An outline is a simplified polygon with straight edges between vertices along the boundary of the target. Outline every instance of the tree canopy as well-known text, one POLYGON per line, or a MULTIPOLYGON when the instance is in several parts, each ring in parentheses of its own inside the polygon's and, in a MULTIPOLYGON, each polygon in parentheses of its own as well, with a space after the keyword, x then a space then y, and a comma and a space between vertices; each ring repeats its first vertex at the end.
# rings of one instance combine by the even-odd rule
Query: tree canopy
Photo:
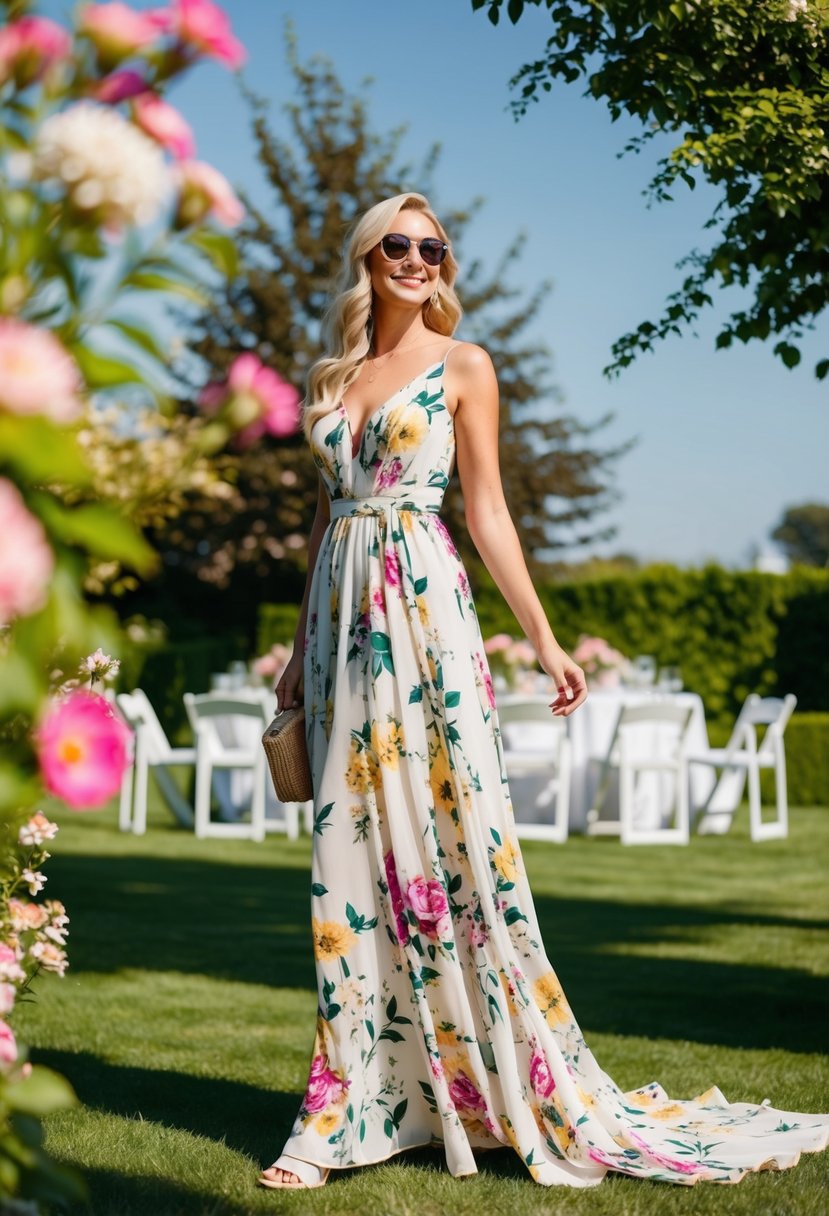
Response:
MULTIPOLYGON (((672 200, 672 189, 683 181, 691 190, 701 178, 717 188, 720 197, 706 225, 715 235, 709 250, 692 249, 676 266, 687 273, 655 322, 645 321, 613 343, 613 360, 603 371, 612 377, 665 336, 688 329, 703 309, 712 305, 713 286, 740 287, 748 304, 735 307, 715 338, 719 349, 738 341, 777 339, 773 350, 789 368, 801 362, 800 340, 829 303, 829 4, 824 0, 552 0, 471 0, 473 10, 484 9, 496 25, 503 10, 516 23, 530 4, 548 9, 554 29, 538 59, 521 67, 512 78, 516 117, 557 82, 586 82, 585 94, 606 102, 614 121, 627 112, 645 127, 623 150, 636 152, 657 135, 679 136, 675 147, 661 161, 645 192, 654 201, 672 200)), ((820 358, 814 370, 820 380, 829 373, 829 358, 820 358)))
POLYGON ((780 545, 790 562, 819 567, 829 568, 829 504, 807 503, 786 508, 781 521, 771 533, 772 539, 780 545))

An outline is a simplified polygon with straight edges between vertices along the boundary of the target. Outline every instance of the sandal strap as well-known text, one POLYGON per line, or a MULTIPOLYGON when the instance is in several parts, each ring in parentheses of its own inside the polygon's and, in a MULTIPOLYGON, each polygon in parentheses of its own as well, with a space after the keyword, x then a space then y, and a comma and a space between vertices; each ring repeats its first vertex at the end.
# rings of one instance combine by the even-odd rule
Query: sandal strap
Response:
POLYGON ((307 1186, 316 1186, 323 1180, 323 1170, 315 1164, 284 1154, 269 1168, 277 1168, 296 1175, 307 1186))

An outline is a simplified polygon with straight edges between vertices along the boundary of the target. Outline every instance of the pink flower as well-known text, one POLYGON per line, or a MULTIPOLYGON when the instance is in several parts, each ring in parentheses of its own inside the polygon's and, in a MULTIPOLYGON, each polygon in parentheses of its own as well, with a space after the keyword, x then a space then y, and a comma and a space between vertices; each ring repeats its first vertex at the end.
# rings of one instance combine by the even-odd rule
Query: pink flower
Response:
POLYGON ((372 605, 377 609, 378 613, 385 614, 386 608, 384 593, 382 587, 377 587, 373 592, 371 598, 372 605))
POLYGON ((29 950, 29 956, 33 959, 46 971, 55 973, 62 977, 65 973, 68 963, 66 953, 60 946, 48 941, 36 941, 29 950))
POLYGON ((0 943, 0 981, 16 983, 23 983, 26 979, 26 974, 20 966, 18 955, 7 943, 0 943))
POLYGON ((458 587, 464 597, 469 598, 470 594, 470 587, 467 576, 463 570, 458 571, 458 577, 457 581, 458 587))
POLYGON ((133 104, 133 112, 138 125, 176 158, 180 160, 192 157, 195 152, 195 139, 191 128, 179 111, 154 93, 147 91, 135 97, 133 104))
POLYGON ((417 919, 419 930, 432 938, 442 938, 449 935, 451 928, 447 895, 442 883, 434 879, 426 880, 424 876, 419 876, 409 882, 407 889, 407 899, 417 919))
POLYGON ((384 566, 386 583, 393 587, 399 587, 401 583, 400 567, 397 553, 393 548, 387 547, 385 553, 385 559, 384 566))
POLYGON ((484 653, 491 654, 502 651, 506 651, 512 644, 513 640, 511 636, 504 633, 491 636, 484 641, 484 653))
POLYGON ((233 36, 227 15, 211 0, 174 0, 171 16, 173 29, 179 40, 200 53, 216 59, 230 68, 238 69, 247 58, 245 47, 233 36))
POLYGON ((396 924, 396 935, 399 943, 404 944, 409 940, 408 928, 403 899, 393 853, 390 849, 385 856, 384 861, 387 882, 396 924))
POLYGON ((320 1054, 313 1059, 307 1088, 303 1104, 306 1111, 311 1114, 319 1113, 332 1103, 343 1097, 350 1082, 344 1080, 334 1071, 328 1068, 326 1058, 320 1054))
POLYGON ((486 691, 487 697, 490 707, 495 708, 496 702, 494 688, 489 670, 480 653, 476 651, 475 658, 479 672, 486 691))
POLYGON ((5 1021, 0 1020, 0 1062, 7 1065, 14 1063, 17 1058, 17 1045, 14 1035, 12 1031, 5 1021))
POLYGON ((86 4, 81 10, 78 28, 79 33, 84 34, 94 43, 100 64, 111 65, 149 49, 170 26, 170 14, 165 10, 147 10, 139 12, 119 0, 112 0, 108 3, 86 4))
POLYGON ((488 933, 484 922, 477 920, 473 917, 469 915, 467 929, 467 936, 471 947, 478 948, 484 945, 488 939, 488 933))
POLYGON ((240 223, 246 211, 225 177, 209 163, 187 159, 176 166, 176 177, 180 193, 175 220, 176 227, 187 227, 201 222, 211 214, 222 224, 228 227, 234 227, 240 223))
POLYGON ((486 1111, 486 1102, 475 1085, 463 1070, 459 1071, 449 1084, 449 1096, 455 1108, 471 1110, 486 1111))
POLYGON ((35 734, 41 772, 47 789, 78 810, 95 808, 103 805, 119 790, 124 772, 129 763, 128 745, 133 733, 113 711, 108 701, 99 695, 79 689, 63 700, 53 703, 35 734))
POLYGON ((547 1059, 536 1047, 530 1060, 530 1079, 533 1090, 538 1097, 547 1098, 552 1094, 555 1088, 555 1081, 547 1059))
POLYGON ((238 432, 236 439, 239 446, 248 446, 266 433, 280 438, 296 433, 300 422, 300 396, 296 388, 272 369, 265 366, 254 353, 246 353, 236 358, 230 370, 227 384, 231 394, 231 417, 236 410, 241 418, 254 414, 253 419, 238 432))
POLYGON ((82 404, 79 394, 82 387, 81 377, 74 361, 55 336, 48 331, 11 317, 1 317, 0 322, 0 410, 23 415, 42 414, 58 423, 70 423, 81 414, 82 404))
POLYGON ((402 474, 402 462, 399 457, 394 457, 381 471, 377 477, 376 486, 377 490, 387 489, 395 485, 399 481, 402 474))
POLYGON ((25 824, 20 827, 18 834, 18 842, 25 847, 33 847, 41 845, 47 840, 54 839, 58 831, 58 825, 50 821, 42 812, 38 811, 25 824))
POLYGON ((633 1143, 639 1147, 648 1160, 667 1169, 686 1174, 693 1174, 708 1169, 703 1162, 679 1159, 658 1152, 643 1138, 633 1131, 628 1130, 627 1134, 633 1143))
POLYGON ((150 87, 142 74, 132 69, 118 69, 95 84, 89 90, 89 95, 101 102, 113 105, 148 91, 150 87))
POLYGON ((0 1014, 7 1014, 12 1010, 16 995, 16 988, 11 984, 4 982, 0 984, 0 1014))
POLYGON ((28 930, 41 928, 49 921, 48 913, 43 906, 27 901, 11 898, 8 903, 8 910, 12 929, 16 934, 28 930))
POLYGON ((28 511, 18 490, 10 481, 0 478, 0 625, 9 623, 13 618, 28 615, 42 608, 46 601, 47 588, 54 569, 54 557, 40 521, 28 511))
POLYGON ((72 46, 71 36, 63 27, 47 18, 38 16, 24 16, 0 29, 0 85, 13 76, 18 87, 22 89, 40 80, 52 64, 70 57, 72 46))
POLYGON ((447 551, 458 560, 460 560, 458 552, 450 534, 443 520, 437 515, 433 516, 434 524, 444 541, 447 551))

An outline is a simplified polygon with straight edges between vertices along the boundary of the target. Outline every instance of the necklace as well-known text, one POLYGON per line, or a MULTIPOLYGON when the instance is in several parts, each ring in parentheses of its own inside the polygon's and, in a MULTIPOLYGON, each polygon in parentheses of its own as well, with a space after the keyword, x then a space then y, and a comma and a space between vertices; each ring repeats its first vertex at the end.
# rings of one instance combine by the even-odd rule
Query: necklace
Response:
MULTIPOLYGON (((409 350, 421 349, 416 342, 407 346, 395 348, 383 355, 371 358, 367 357, 366 362, 372 366, 367 378, 368 383, 373 383, 376 378, 378 371, 383 369, 398 353, 404 353, 409 350), (385 360, 382 364, 378 363, 379 359, 385 360)), ((436 342, 422 344, 423 350, 436 343, 436 342)))

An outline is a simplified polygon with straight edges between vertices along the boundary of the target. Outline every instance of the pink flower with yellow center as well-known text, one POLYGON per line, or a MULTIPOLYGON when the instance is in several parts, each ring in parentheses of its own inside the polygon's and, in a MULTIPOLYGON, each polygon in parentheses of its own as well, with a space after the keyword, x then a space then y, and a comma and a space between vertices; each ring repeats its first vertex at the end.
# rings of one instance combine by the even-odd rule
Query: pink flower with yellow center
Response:
POLYGON ((179 197, 175 225, 180 228, 200 223, 210 215, 227 227, 234 227, 240 223, 246 211, 225 177, 213 166, 205 162, 193 160, 183 160, 176 168, 176 178, 179 189, 179 197))
POLYGON ((25 88, 41 79, 53 64, 69 57, 72 47, 72 38, 63 27, 48 18, 33 15, 22 17, 0 29, 0 84, 4 83, 13 76, 18 87, 25 88))
POLYGON ((91 809, 102 806, 119 791, 124 771, 130 762, 128 743, 133 735, 125 723, 117 717, 106 699, 85 690, 78 690, 52 705, 35 733, 40 768, 47 789, 76 810, 91 809))
POLYGON ((7 624, 14 618, 29 615, 45 605, 48 585, 54 569, 54 556, 40 521, 28 511, 18 490, 10 481, 0 478, 0 625, 7 624))
POLYGON ((211 0, 174 0, 170 16, 173 31, 180 41, 200 54, 214 58, 230 68, 238 69, 247 58, 245 47, 232 33, 228 16, 211 0))
POLYGON ((177 159, 181 160, 192 157, 195 152, 195 139, 191 128, 179 111, 152 92, 146 91, 135 97, 133 104, 133 114, 139 126, 177 159))
POLYGON ((3 317, 0 321, 0 410, 21 415, 42 414, 58 423, 68 423, 77 419, 82 409, 82 402, 79 395, 82 387, 81 377, 75 362, 53 334, 15 318, 3 317))

